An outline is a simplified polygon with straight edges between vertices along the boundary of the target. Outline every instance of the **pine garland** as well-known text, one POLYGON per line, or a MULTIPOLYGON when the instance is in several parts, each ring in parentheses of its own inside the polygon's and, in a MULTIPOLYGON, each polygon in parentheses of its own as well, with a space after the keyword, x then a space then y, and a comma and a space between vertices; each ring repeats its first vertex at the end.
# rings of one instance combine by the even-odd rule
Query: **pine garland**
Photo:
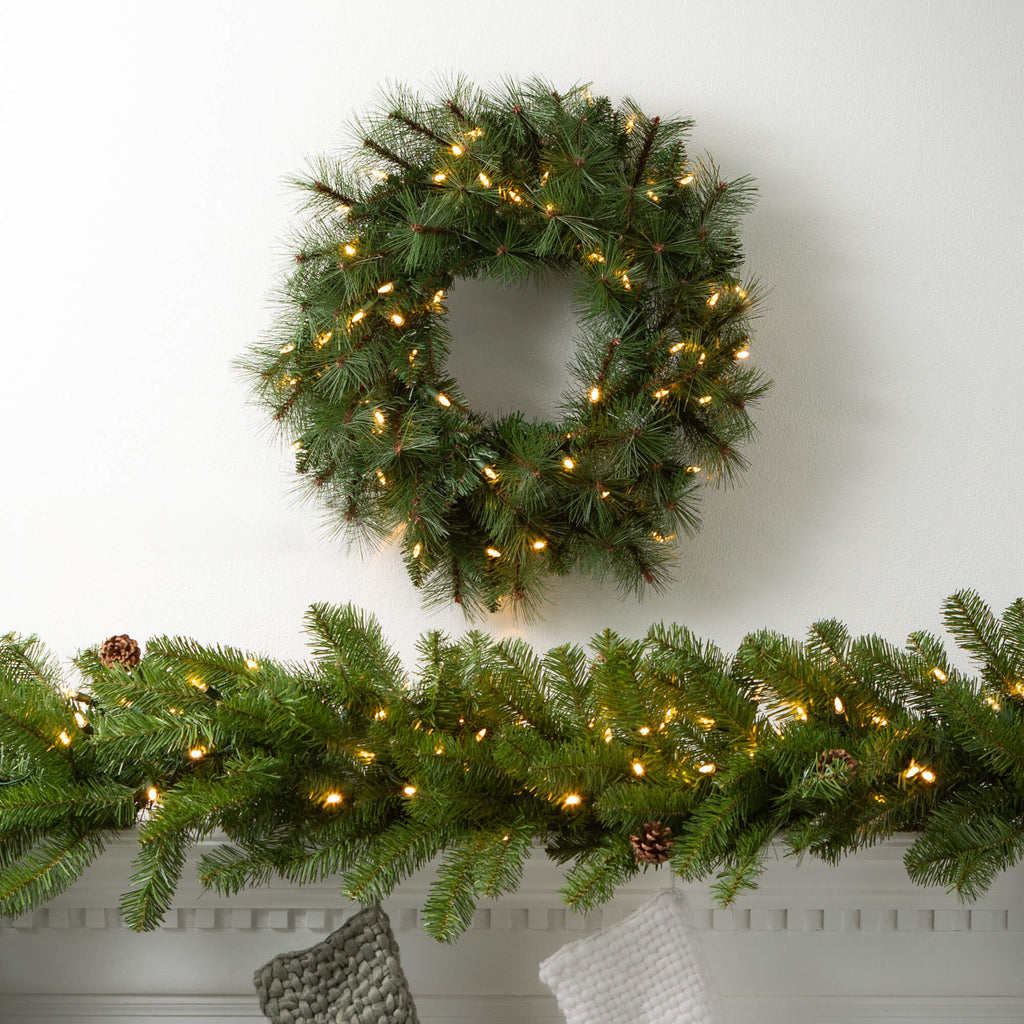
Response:
POLYGON ((769 383, 747 364, 756 286, 741 282, 738 222, 754 197, 748 177, 725 182, 711 159, 691 160, 684 146, 692 121, 646 117, 630 99, 616 107, 582 87, 561 93, 533 80, 490 95, 459 81, 429 100, 399 89, 358 124, 359 149, 341 161, 323 156, 300 181, 308 214, 295 239, 295 265, 283 288, 283 312, 268 342, 253 349, 245 364, 257 395, 296 452, 296 469, 339 530, 362 537, 399 539, 410 578, 431 600, 459 602, 471 615, 509 602, 519 614, 535 610, 550 576, 576 571, 613 576, 622 588, 639 594, 668 580, 676 533, 696 530, 701 485, 728 479, 745 464, 740 449, 753 428, 746 408, 765 394, 769 383), (459 279, 481 278, 516 286, 547 272, 568 275, 574 286, 582 332, 559 422, 529 422, 518 412, 492 420, 472 408, 448 369, 447 293, 459 279))
POLYGON ((227 840, 203 855, 198 872, 205 888, 227 895, 277 876, 302 884, 340 875, 342 894, 364 902, 384 898, 417 868, 440 858, 423 915, 428 932, 449 941, 467 927, 477 900, 515 891, 534 845, 569 867, 561 895, 580 911, 598 905, 642 869, 664 860, 684 880, 716 876, 711 891, 725 904, 755 885, 772 843, 831 862, 903 830, 918 833, 905 858, 909 877, 975 898, 1024 854, 1024 599, 997 619, 976 593, 962 590, 945 603, 945 625, 979 671, 975 678, 953 667, 939 637, 914 632, 903 650, 876 636, 852 638, 838 621, 817 622, 802 643, 766 631, 749 635, 732 658, 678 625, 655 625, 641 641, 605 631, 584 648, 566 644, 540 656, 523 643, 470 632, 457 641, 433 632, 422 637, 417 676, 409 679, 375 621, 351 607, 312 606, 306 618, 314 660, 298 666, 185 639, 152 639, 139 665, 85 651, 74 662, 86 681, 76 692, 38 641, 9 635, 0 642, 0 914, 18 916, 65 890, 118 832, 135 824, 140 850, 121 909, 131 928, 153 929, 170 905, 190 847, 217 832, 227 840))

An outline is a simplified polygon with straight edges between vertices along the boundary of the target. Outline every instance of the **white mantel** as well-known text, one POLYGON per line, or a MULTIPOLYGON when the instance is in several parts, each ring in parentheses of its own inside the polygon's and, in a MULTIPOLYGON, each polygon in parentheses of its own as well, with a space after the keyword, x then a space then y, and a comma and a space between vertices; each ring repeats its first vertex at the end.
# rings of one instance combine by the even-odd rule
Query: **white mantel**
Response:
MULTIPOLYGON (((759 890, 733 909, 714 908, 703 886, 686 886, 730 1024, 764 1021, 854 1023, 1024 1021, 1024 870, 1003 876, 985 899, 969 908, 938 890, 917 888, 907 880, 900 860, 909 840, 898 839, 831 868, 813 861, 772 863, 759 890)), ((114 845, 76 886, 45 908, 0 927, 0 1021, 63 1022, 260 1022, 251 982, 252 971, 276 953, 314 944, 352 912, 330 884, 300 888, 278 884, 227 900, 201 895, 191 870, 162 929, 140 936, 122 928, 116 904, 135 845, 129 836, 114 845)), ((416 908, 423 903, 425 878, 412 879, 387 904, 423 1023, 516 1024, 560 1022, 554 1003, 536 978, 539 960, 585 931, 614 921, 673 881, 663 870, 649 872, 600 913, 581 920, 558 904, 559 870, 539 855, 530 864, 520 892, 479 910, 473 928, 453 946, 438 945, 418 928, 416 908)))

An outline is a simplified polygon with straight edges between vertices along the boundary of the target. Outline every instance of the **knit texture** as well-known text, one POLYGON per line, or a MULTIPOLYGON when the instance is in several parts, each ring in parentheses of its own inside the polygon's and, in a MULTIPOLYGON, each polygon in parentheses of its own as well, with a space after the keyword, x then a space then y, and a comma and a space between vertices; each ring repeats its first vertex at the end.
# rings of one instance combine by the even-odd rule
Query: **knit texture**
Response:
POLYGON ((418 1018, 399 960, 398 948, 387 916, 379 906, 371 906, 354 915, 322 942, 310 948, 277 956, 255 973, 254 980, 262 1011, 273 1024, 297 1024, 302 1021, 317 1024, 418 1024, 418 1018))
POLYGON ((624 920, 596 934, 564 946, 540 964, 540 979, 551 989, 568 1024, 721 1024, 717 1001, 708 980, 702 953, 682 893, 667 890, 648 902, 624 920))

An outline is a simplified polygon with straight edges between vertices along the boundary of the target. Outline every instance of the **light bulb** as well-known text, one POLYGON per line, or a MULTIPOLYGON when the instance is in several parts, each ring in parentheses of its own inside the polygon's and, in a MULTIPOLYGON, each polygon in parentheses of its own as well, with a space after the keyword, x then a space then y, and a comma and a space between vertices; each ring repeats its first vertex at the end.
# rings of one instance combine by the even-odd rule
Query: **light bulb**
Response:
POLYGON ((639 776, 643 775, 645 770, 643 764, 639 762, 635 762, 632 767, 635 774, 639 776))
POLYGON ((499 549, 492 547, 488 547, 486 550, 486 554, 490 557, 496 559, 501 557, 501 552, 499 549))
POLYGON ((442 755, 444 752, 444 748, 442 747, 439 747, 435 748, 435 754, 438 755, 442 755))
POLYGON ((744 360, 750 357, 750 351, 746 348, 742 348, 735 353, 734 358, 738 360, 744 360))
POLYGON ((907 779, 913 778, 921 772, 921 767, 912 761, 905 773, 907 779))
POLYGON ((985 699, 989 706, 993 708, 997 712, 1001 710, 1000 704, 991 696, 987 696, 985 699))
POLYGON ((794 712, 797 718, 801 721, 808 721, 808 716, 806 710, 801 706, 797 705, 794 709, 794 712))
POLYGON ((393 323, 397 326, 400 326, 404 324, 404 318, 401 314, 397 313, 393 313, 390 318, 393 323))
POLYGON ((610 491, 606 490, 601 490, 600 492, 600 496, 603 500, 604 499, 608 497, 610 493, 610 491))
POLYGON ((342 203, 335 206, 336 212, 342 215, 346 215, 350 212, 351 208, 350 206, 342 203))
POLYGON ((74 713, 74 718, 78 727, 84 729, 87 724, 87 720, 81 712, 76 710, 74 713))
POLYGON ((341 794, 333 792, 326 795, 325 802, 329 805, 339 804, 342 800, 341 794))
POLYGON ((422 551, 422 547, 421 543, 417 542, 414 546, 412 550, 412 558, 419 558, 422 551))
POLYGON ((384 720, 387 716, 387 709, 381 708, 375 712, 374 717, 377 720, 384 720))
POLYGON ((698 404, 705 405, 711 403, 712 399, 712 395, 706 395, 698 398, 698 404))
POLYGON ((438 403, 447 408, 451 406, 451 401, 444 393, 439 393, 437 396, 438 403))
POLYGON ((601 398, 601 391, 598 386, 594 386, 591 390, 589 395, 589 399, 591 403, 598 403, 601 398))
POLYGON ((197 747, 189 750, 189 756, 194 760, 200 760, 204 755, 205 751, 202 747, 197 747))
POLYGON ((685 343, 679 342, 670 347, 669 352, 671 354, 675 354, 682 350, 685 346, 685 343))
POLYGON ((156 802, 159 797, 159 791, 154 787, 150 787, 147 792, 147 798, 150 803, 156 802))
POLYGON ((484 187, 490 187, 491 183, 490 179, 488 177, 483 171, 478 174, 478 179, 484 187))
POLYGON ((383 486, 387 486, 387 480, 385 475, 379 467, 376 471, 376 475, 380 484, 383 486))
POLYGON ((533 542, 532 546, 534 550, 539 551, 545 549, 547 545, 546 541, 542 539, 538 539, 533 542))
POLYGON ((719 300, 720 296, 720 292, 715 292, 709 297, 707 301, 707 305, 712 308, 716 305, 719 300))
POLYGON ((509 842, 510 840, 510 835, 505 834, 502 838, 502 842, 509 842))
POLYGON ((318 334, 314 342, 315 347, 319 350, 329 342, 333 336, 333 331, 326 331, 318 334))
POLYGON ((653 190, 648 190, 648 196, 652 201, 656 203, 660 203, 660 198, 653 190))
POLYGON ((936 777, 934 772, 929 769, 925 768, 921 770, 920 775, 921 780, 929 784, 934 782, 936 777))
POLYGON ((656 399, 660 399, 667 396, 670 392, 668 388, 660 389, 653 393, 653 397, 656 399))
POLYGON ((403 788, 403 792, 405 795, 410 797, 416 794, 417 790, 413 785, 408 785, 403 788))
POLYGON ((279 349, 280 354, 287 354, 294 351, 295 347, 294 343, 289 343, 279 349))
POLYGON ((570 794, 565 797, 564 802, 566 806, 576 806, 580 804, 582 798, 576 794, 570 794))
POLYGON ((612 729, 609 726, 604 733, 604 741, 609 744, 612 741, 613 737, 612 729))
POLYGON ((567 457, 562 460, 563 467, 568 471, 572 471, 575 467, 575 462, 571 457, 567 457))
POLYGON ((498 480, 498 473, 491 467, 485 466, 482 471, 486 478, 492 481, 498 480))
POLYGON ((302 450, 302 441, 295 441, 292 446, 293 450, 298 451, 302 450))
POLYGON ((716 765, 712 763, 708 763, 698 766, 698 772, 705 775, 714 773, 716 770, 716 765))
POLYGON ((948 681, 948 676, 940 667, 936 667, 932 669, 933 676, 940 682, 944 682, 948 681))
POLYGON ((357 251, 356 247, 350 243, 343 246, 343 252, 348 256, 352 256, 356 255, 357 251))
POLYGON ((480 729, 476 734, 475 738, 477 742, 481 742, 485 737, 487 733, 486 727, 480 729))
POLYGON ((588 259, 593 262, 597 262, 604 263, 606 258, 598 251, 593 251, 588 254, 588 259))
POLYGON ((889 724, 887 719, 881 716, 872 716, 872 722, 877 725, 881 727, 885 727, 889 724))
POLYGON ((690 184, 694 181, 694 174, 689 174, 679 180, 679 184, 682 186, 686 186, 690 184))
POLYGON ((842 714, 845 710, 843 702, 839 696, 834 697, 834 707, 836 714, 842 714))
POLYGON ((631 133, 634 129, 635 125, 635 121, 633 118, 629 118, 626 122, 625 127, 625 133, 631 133))
POLYGON ((696 465, 686 467, 686 472, 696 474, 700 473, 703 467, 696 465))
POLYGON ((629 278, 627 274, 623 273, 621 276, 623 287, 627 290, 631 290, 631 283, 629 278))
POLYGON ((388 282, 383 284, 376 289, 379 294, 386 294, 392 292, 394 288, 393 282, 388 282))
POLYGON ((446 174, 442 172, 437 172, 433 177, 433 181, 436 183, 440 183, 446 180, 446 174))
POLYGON ((357 751, 357 755, 364 763, 369 764, 375 760, 376 754, 372 751, 361 749, 357 751))
POLYGON ((71 738, 66 731, 61 731, 59 735, 59 739, 63 745, 70 745, 71 741, 71 738))
POLYGON ((432 301, 433 304, 437 304, 441 303, 444 298, 446 293, 444 289, 439 289, 434 295, 432 301))
POLYGON ((383 425, 385 424, 386 420, 385 416, 382 411, 378 409, 374 411, 374 418, 378 424, 383 425))
POLYGON ((645 726, 639 728, 639 733, 644 736, 648 735, 651 731, 649 727, 645 726))
POLYGON ((463 155, 464 151, 463 147, 458 144, 453 144, 451 147, 451 151, 454 156, 459 157, 463 155))
POLYGON ((364 319, 365 315, 366 315, 364 311, 360 310, 353 315, 351 319, 351 323, 354 324, 359 322, 364 319))

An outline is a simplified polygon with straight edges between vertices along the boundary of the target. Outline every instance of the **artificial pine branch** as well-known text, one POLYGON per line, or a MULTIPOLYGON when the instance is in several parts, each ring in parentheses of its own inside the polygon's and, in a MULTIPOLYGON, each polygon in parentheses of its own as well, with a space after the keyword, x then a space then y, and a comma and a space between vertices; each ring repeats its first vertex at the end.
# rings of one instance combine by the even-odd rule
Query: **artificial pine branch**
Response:
POLYGON ((1024 683, 1017 677, 1024 619, 1020 601, 997 619, 976 594, 965 590, 947 602, 947 623, 979 668, 979 680, 957 673, 939 639, 919 632, 902 651, 876 637, 851 638, 842 623, 819 620, 803 644, 769 632, 751 634, 731 659, 679 626, 655 626, 641 641, 600 633, 588 649, 564 645, 540 657, 523 644, 471 633, 456 642, 434 633, 421 639, 418 672, 407 675, 374 619, 352 608, 315 605, 306 617, 315 663, 295 666, 181 639, 156 639, 139 666, 103 666, 91 650, 76 659, 87 682, 69 688, 39 644, 8 636, 0 642, 0 913, 19 914, 51 899, 74 881, 116 832, 139 821, 140 852, 122 909, 130 926, 153 928, 172 904, 187 852, 199 839, 219 830, 229 842, 201 858, 202 884, 226 896, 279 875, 301 885, 340 875, 345 895, 380 900, 431 858, 446 857, 427 907, 431 933, 449 940, 468 924, 477 900, 515 890, 533 842, 559 862, 572 862, 563 896, 580 909, 598 905, 637 870, 629 837, 655 822, 671 831, 670 869, 688 880, 717 876, 711 892, 727 902, 754 885, 771 842, 833 862, 900 830, 919 833, 905 860, 912 879, 975 897, 1024 855, 1024 683))

